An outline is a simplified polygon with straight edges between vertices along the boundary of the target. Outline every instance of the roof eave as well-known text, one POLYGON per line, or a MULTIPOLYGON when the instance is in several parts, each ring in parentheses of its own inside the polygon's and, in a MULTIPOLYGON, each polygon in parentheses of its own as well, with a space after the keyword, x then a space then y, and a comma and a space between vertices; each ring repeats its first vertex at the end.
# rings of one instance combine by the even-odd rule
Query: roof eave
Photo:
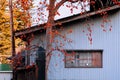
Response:
MULTIPOLYGON (((81 15, 79 14, 68 17, 57 20, 55 22, 54 26, 58 25, 60 22, 60 24, 64 24, 72 21, 83 19, 87 17, 90 17, 95 15, 100 14, 103 12, 107 12, 110 11, 117 9, 119 9, 120 7, 119 5, 114 5, 114 6, 103 9, 97 11, 91 12, 81 15)), ((45 24, 39 24, 41 25, 37 25, 26 29, 20 31, 16 31, 15 33, 15 37, 16 37, 27 34, 32 33, 38 31, 42 29, 44 29, 45 24)))

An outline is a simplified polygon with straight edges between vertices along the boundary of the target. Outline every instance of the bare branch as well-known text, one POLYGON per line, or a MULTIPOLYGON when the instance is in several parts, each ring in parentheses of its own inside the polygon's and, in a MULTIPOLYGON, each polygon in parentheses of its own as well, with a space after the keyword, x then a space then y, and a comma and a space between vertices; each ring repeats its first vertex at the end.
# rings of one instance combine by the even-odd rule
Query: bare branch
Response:
POLYGON ((60 6, 69 0, 62 0, 56 5, 54 11, 55 9, 55 13, 59 8, 60 7, 62 7, 60 6))
POLYGON ((60 7, 62 7, 60 6, 66 2, 69 2, 74 3, 80 1, 84 1, 82 0, 61 0, 55 7, 54 11, 55 11, 56 13, 59 8, 60 7))

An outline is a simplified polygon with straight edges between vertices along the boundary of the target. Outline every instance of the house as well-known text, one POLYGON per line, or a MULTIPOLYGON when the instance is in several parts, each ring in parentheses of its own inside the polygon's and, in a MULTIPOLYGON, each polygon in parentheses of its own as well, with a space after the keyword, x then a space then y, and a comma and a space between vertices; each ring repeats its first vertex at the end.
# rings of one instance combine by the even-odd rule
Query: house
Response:
POLYGON ((11 80, 12 78, 12 72, 11 68, 9 64, 0 64, 0 79, 3 80, 11 80))
MULTIPOLYGON (((80 14, 61 19, 56 21, 55 28, 59 30, 61 34, 60 36, 55 36, 56 43, 52 43, 54 48, 58 47, 62 49, 62 51, 58 50, 56 50, 52 51, 52 55, 51 60, 49 65, 48 76, 48 80, 119 80, 120 78, 119 73, 120 75, 120 68, 119 70, 120 65, 119 60, 120 62, 120 53, 119 55, 120 49, 119 50, 120 44, 120 40, 119 42, 120 37, 119 33, 120 31, 120 26, 119 22, 120 16, 120 6, 116 5, 115 5, 108 8, 102 9, 98 11, 91 12, 81 15, 80 14), (62 28, 58 27, 57 21, 61 23, 63 27, 62 28)), ((44 24, 43 25, 39 25, 26 29, 19 31, 16 32, 14 36, 19 37, 28 43, 28 48, 29 46, 32 48, 27 51, 30 55, 26 57, 30 60, 26 62, 28 63, 26 64, 32 65, 36 60, 35 61, 36 56, 34 55, 40 55, 39 52, 44 53, 46 45, 45 40, 45 29, 43 28, 44 24)))

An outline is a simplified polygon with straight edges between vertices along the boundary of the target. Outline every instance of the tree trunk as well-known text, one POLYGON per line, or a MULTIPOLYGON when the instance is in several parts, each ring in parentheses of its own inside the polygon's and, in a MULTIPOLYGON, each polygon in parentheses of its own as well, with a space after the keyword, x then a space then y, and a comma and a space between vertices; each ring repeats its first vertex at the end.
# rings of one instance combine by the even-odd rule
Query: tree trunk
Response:
POLYGON ((49 12, 48 21, 46 27, 46 62, 45 75, 45 80, 48 80, 48 73, 49 65, 51 57, 52 52, 51 54, 52 46, 52 26, 53 28, 55 14, 54 9, 55 0, 49 0, 49 7, 48 8, 49 12))

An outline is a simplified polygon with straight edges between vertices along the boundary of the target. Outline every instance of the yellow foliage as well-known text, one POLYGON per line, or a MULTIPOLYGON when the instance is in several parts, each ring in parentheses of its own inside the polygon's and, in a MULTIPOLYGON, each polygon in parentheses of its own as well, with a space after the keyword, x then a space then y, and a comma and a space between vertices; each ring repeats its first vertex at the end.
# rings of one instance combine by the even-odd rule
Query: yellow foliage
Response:
MULTIPOLYGON (((11 41, 10 38, 11 40, 10 36, 11 38, 10 31, 10 21, 9 23, 10 19, 10 15, 8 9, 8 0, 0 0, 0 55, 9 55, 7 56, 11 55, 11 41)), ((16 7, 13 7, 13 12, 14 16, 13 20, 14 24, 14 30, 20 30, 24 28, 25 28, 27 22, 28 23, 30 20, 28 19, 29 20, 24 20, 26 19, 30 16, 26 15, 28 14, 16 7)), ((16 44, 16 48, 17 46, 17 44, 23 41, 19 39, 17 39, 15 40, 16 44)), ((2 63, 7 63, 7 60, 6 62, 5 57, 3 57, 2 63)))

